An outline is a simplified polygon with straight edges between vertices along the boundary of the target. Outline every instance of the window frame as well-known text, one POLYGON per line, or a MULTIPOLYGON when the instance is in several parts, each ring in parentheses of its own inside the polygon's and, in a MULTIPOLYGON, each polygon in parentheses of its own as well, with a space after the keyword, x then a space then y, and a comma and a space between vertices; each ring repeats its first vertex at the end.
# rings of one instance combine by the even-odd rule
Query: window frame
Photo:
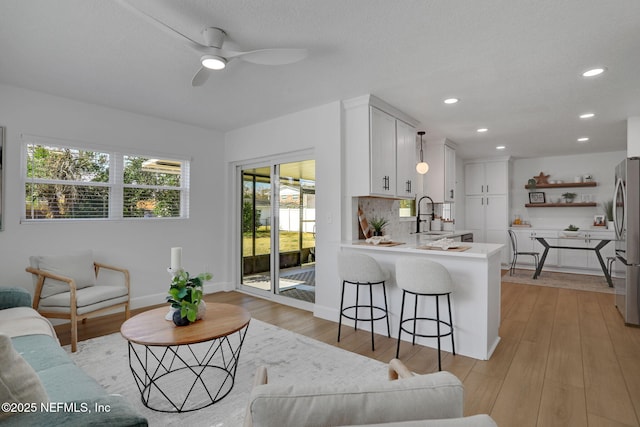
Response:
POLYGON ((189 218, 190 185, 190 177, 191 159, 181 155, 102 146, 90 143, 24 134, 21 134, 21 209, 20 224, 83 221, 98 221, 177 220, 189 218), (109 203, 108 216, 104 218, 28 218, 26 212, 26 186, 31 183, 42 184, 57 184, 75 186, 107 187, 109 191, 109 203), (38 145, 56 148, 98 152, 109 155, 109 182, 94 182, 47 179, 28 177, 28 145, 38 145), (168 190, 180 191, 180 211, 178 216, 162 217, 125 217, 123 212, 125 188, 168 190), (124 160, 126 156, 133 157, 141 157, 149 159, 164 159, 181 163, 180 182, 178 186, 151 185, 141 184, 124 184, 124 160))

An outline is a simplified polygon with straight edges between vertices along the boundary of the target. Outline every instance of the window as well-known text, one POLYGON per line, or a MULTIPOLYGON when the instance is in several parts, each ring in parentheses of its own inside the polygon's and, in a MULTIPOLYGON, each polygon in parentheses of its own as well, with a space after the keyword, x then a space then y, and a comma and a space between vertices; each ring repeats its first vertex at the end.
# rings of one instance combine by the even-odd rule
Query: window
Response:
POLYGON ((411 217, 415 217, 416 213, 415 204, 415 200, 400 200, 399 203, 399 217, 402 218, 411 217))
POLYGON ((25 192, 24 220, 107 219, 138 218, 188 218, 188 191, 189 162, 185 160, 167 159, 66 146, 61 143, 23 135, 23 176, 25 192))

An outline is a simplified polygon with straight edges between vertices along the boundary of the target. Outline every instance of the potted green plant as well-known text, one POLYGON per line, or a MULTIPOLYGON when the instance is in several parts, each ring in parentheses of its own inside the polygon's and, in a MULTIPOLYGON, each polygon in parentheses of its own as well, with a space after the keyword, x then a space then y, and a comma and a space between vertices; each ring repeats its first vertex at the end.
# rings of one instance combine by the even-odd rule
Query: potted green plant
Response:
POLYGON ((603 203, 603 207, 607 223, 607 228, 609 229, 613 229, 614 222, 613 204, 613 200, 609 200, 603 203))
POLYGON ((174 310, 173 317, 174 323, 178 326, 183 326, 196 321, 199 307, 202 301, 203 293, 203 282, 212 279, 212 273, 202 273, 195 277, 191 277, 188 272, 182 270, 173 276, 168 294, 166 298, 174 310))
POLYGON ((383 234, 383 228, 388 224, 388 220, 384 218, 380 217, 373 217, 369 222, 370 225, 373 229, 373 236, 382 236, 383 234))
POLYGON ((562 194, 562 197, 564 197, 567 203, 572 203, 576 197, 577 195, 576 193, 568 192, 562 194))

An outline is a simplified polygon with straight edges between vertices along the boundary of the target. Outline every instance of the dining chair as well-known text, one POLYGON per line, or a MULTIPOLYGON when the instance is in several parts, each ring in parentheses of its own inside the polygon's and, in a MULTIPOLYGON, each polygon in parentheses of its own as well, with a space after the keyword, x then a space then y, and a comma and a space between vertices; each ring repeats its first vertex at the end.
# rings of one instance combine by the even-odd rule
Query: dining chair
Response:
POLYGON ((515 233, 511 230, 507 230, 510 238, 512 253, 512 260, 510 266, 510 275, 513 275, 517 261, 518 255, 532 256, 534 259, 534 263, 536 271, 538 267, 539 261, 539 252, 531 251, 518 251, 517 240, 515 233))

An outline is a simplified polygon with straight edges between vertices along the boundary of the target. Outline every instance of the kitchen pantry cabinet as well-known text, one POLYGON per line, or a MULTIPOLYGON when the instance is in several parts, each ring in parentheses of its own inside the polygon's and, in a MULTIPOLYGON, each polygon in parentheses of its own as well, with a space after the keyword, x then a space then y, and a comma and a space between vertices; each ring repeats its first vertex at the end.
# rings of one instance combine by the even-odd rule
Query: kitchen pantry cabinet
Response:
POLYGON ((344 101, 345 131, 345 153, 347 178, 346 183, 347 194, 351 196, 372 196, 396 198, 414 199, 416 194, 416 129, 417 121, 372 95, 344 101))
POLYGON ((510 254, 507 231, 509 224, 509 201, 508 194, 509 172, 509 161, 505 160, 472 162, 465 164, 465 228, 474 232, 474 242, 489 243, 497 243, 505 245, 502 252, 502 264, 508 264, 510 260, 510 254))
POLYGON ((455 202, 456 167, 455 169, 456 159, 455 144, 445 139, 439 142, 430 142, 424 146, 425 160, 429 165, 429 172, 422 177, 423 181, 424 194, 430 196, 436 203, 441 202, 455 202))
POLYGON ((507 194, 509 182, 508 160, 500 160, 498 161, 475 162, 465 164, 465 194, 469 195, 482 194, 507 194))

